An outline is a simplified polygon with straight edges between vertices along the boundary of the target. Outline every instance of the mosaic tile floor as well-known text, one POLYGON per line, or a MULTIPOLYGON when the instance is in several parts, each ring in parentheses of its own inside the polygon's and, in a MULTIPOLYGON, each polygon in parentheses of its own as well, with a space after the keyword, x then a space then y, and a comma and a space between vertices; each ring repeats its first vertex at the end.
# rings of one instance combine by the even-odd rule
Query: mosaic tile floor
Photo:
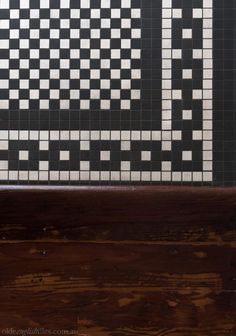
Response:
POLYGON ((223 185, 234 185, 236 180, 235 137, 235 28, 234 23, 236 4, 231 0, 171 0, 0 0, 0 180, 2 184, 118 184, 161 183, 223 185))

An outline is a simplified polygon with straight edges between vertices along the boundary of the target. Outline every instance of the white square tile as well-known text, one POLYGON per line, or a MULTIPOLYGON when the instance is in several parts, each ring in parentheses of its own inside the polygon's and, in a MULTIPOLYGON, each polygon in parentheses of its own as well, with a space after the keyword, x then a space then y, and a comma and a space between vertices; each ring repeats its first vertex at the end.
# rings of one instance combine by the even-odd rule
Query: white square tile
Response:
POLYGON ((178 100, 182 99, 182 90, 172 90, 172 97, 174 100, 178 100))
POLYGON ((28 160, 29 158, 29 151, 25 150, 20 150, 19 153, 19 160, 28 160))
POLYGON ((110 159, 110 151, 100 151, 100 160, 105 161, 109 161, 110 159))
POLYGON ((182 115, 183 120, 192 120, 192 110, 183 110, 182 115))
POLYGON ((183 79, 192 79, 192 69, 183 69, 183 79))
POLYGON ((90 169, 90 162, 88 161, 80 161, 80 170, 83 171, 89 171, 90 169))
POLYGON ((203 12, 202 8, 193 8, 193 18, 202 18, 203 16, 203 12))
POLYGON ((90 0, 80 0, 80 8, 90 8, 90 0))
POLYGON ((70 160, 70 152, 65 150, 61 150, 60 153, 60 160, 66 160, 66 161, 70 160))
POLYGON ((48 171, 49 169, 49 162, 47 161, 39 161, 39 170, 42 171, 48 171))
POLYGON ((144 161, 151 161, 151 152, 149 151, 142 151, 141 154, 141 160, 144 161))
POLYGON ((101 8, 110 8, 111 6, 111 0, 101 0, 101 8))
POLYGON ((130 171, 130 166, 131 168, 130 162, 131 161, 121 161, 121 171, 130 171))
POLYGON ((172 58, 175 59, 181 59, 182 57, 182 50, 180 49, 172 49, 172 58))
POLYGON ((192 159, 192 151, 182 151, 182 160, 185 161, 191 161, 192 159))
POLYGON ((163 161, 162 164, 162 171, 171 171, 172 167, 172 166, 171 162, 167 161, 163 161))
POLYGON ((172 17, 176 19, 178 19, 182 18, 182 9, 180 8, 176 8, 172 9, 172 17))
POLYGON ((3 9, 9 9, 10 7, 10 0, 1 0, 0 3, 0 10, 3 9))
POLYGON ((182 31, 182 35, 183 39, 191 39, 192 37, 192 29, 188 28, 184 28, 182 31))

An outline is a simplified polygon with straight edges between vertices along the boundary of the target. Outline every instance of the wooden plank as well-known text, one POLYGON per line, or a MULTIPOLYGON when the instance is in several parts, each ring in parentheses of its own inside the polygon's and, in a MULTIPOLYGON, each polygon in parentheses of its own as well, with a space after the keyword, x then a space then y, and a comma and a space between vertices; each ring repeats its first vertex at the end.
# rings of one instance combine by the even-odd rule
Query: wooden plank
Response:
POLYGON ((99 287, 157 287, 171 289, 190 287, 207 287, 211 286, 217 289, 236 289, 236 282, 232 279, 236 278, 236 248, 213 246, 203 246, 187 245, 180 246, 135 244, 91 243, 46 243, 27 242, 12 244, 4 244, 0 245, 1 281, 0 283, 3 289, 21 290, 27 287, 29 291, 37 292, 49 286, 49 290, 63 289, 67 286, 74 291, 89 287, 94 288, 99 287))
POLYGON ((22 243, 5 243, 0 246, 1 282, 0 298, 1 302, 0 323, 1 328, 30 328, 79 329, 79 334, 94 335, 119 335, 123 336, 140 335, 196 335, 232 335, 236 330, 236 297, 234 277, 235 273, 236 249, 225 246, 200 246, 192 245, 174 246, 154 244, 72 243, 50 243, 24 242, 22 243))
POLYGON ((12 187, 12 189, 1 187, 0 192, 0 237, 4 240, 56 239, 81 240, 123 240, 178 242, 231 242, 236 240, 235 226, 236 220, 236 189, 208 188, 156 187, 70 188, 36 188, 12 187))
POLYGON ((45 329, 57 330, 64 329, 80 336, 230 336, 236 335, 236 189, 215 188, 129 187, 107 188, 46 188, 0 187, 0 278, 0 333, 11 333, 11 328, 35 331, 47 336, 51 333, 45 329))
MULTIPOLYGON (((134 335, 151 336, 161 336, 165 335, 172 336, 217 336, 236 335, 236 294, 232 291, 215 291, 211 288, 194 289, 186 288, 182 292, 178 290, 168 291, 142 290, 142 288, 109 290, 104 288, 100 290, 73 292, 59 292, 55 291, 35 293, 24 291, 19 292, 4 290, 1 295, 0 325, 2 329, 11 327, 17 329, 33 328, 77 330, 79 336, 114 336, 130 336, 134 335)), ((42 333, 46 336, 50 333, 42 333)))

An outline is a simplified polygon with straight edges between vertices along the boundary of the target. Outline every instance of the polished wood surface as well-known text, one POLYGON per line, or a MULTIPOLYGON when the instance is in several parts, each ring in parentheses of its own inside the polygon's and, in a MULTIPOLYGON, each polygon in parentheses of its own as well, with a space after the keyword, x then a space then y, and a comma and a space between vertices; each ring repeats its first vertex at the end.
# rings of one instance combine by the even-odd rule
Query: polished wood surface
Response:
POLYGON ((0 298, 1 302, 0 317, 0 331, 10 332, 10 328, 39 330, 41 334, 49 335, 49 330, 62 330, 82 336, 170 336, 236 336, 236 189, 176 187, 108 187, 59 188, 0 187, 0 298))

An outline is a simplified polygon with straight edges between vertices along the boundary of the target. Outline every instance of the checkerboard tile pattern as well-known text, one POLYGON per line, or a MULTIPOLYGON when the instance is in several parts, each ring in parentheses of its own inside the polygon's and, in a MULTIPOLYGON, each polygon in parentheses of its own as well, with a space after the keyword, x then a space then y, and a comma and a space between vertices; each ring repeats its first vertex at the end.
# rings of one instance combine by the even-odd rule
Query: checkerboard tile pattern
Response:
POLYGON ((34 0, 0 0, 0 10, 7 14, 0 24, 1 38, 1 55, 0 66, 1 94, 0 109, 131 109, 133 101, 140 99, 140 89, 139 84, 141 75, 140 64, 140 46, 141 30, 139 25, 141 10, 137 5, 140 1, 122 0, 117 1, 111 0, 34 0))
POLYGON ((214 121, 213 117, 214 103, 214 70, 214 38, 213 34, 214 14, 219 16, 219 0, 22 0, 0 0, 0 183, 54 184, 63 183, 69 184, 156 183, 187 183, 214 184, 214 140, 214 121))

